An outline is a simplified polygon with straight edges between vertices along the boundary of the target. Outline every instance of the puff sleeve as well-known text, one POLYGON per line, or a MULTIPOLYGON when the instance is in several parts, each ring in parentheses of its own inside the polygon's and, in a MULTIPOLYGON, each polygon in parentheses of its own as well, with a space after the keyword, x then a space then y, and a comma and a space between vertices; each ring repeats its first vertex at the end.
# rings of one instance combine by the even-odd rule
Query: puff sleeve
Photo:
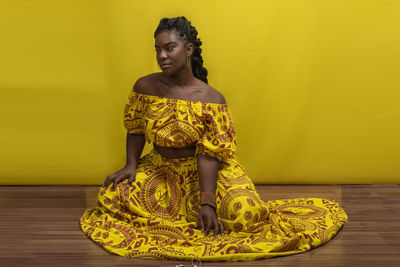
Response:
POLYGON ((199 154, 216 158, 221 161, 225 159, 231 159, 236 157, 236 150, 237 148, 235 131, 233 125, 230 113, 227 104, 213 104, 208 103, 203 105, 202 111, 205 128, 202 136, 196 144, 196 156, 199 154))
POLYGON ((143 115, 145 110, 146 101, 142 96, 137 94, 133 89, 128 96, 129 101, 126 105, 124 111, 124 116, 123 120, 125 128, 127 129, 128 133, 133 134, 144 134, 145 132, 143 115))

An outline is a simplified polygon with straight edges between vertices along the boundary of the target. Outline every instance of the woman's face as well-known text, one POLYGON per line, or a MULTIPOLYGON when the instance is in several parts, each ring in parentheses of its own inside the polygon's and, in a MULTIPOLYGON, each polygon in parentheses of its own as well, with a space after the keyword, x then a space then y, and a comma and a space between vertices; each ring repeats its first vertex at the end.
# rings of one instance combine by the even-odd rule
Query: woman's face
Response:
POLYGON ((173 74, 177 72, 181 69, 186 67, 186 58, 192 54, 193 46, 190 42, 186 47, 180 36, 171 31, 165 31, 158 34, 155 39, 155 48, 157 55, 157 61, 163 72, 167 74, 173 74))

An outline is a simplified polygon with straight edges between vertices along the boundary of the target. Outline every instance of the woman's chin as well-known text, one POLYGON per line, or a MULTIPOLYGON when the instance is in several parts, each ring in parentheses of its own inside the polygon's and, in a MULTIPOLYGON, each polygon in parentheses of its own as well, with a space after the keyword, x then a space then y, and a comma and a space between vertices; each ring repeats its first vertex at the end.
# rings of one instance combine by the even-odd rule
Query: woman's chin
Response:
POLYGON ((163 69, 162 72, 163 73, 167 75, 170 75, 174 74, 174 71, 167 69, 169 70, 163 69))

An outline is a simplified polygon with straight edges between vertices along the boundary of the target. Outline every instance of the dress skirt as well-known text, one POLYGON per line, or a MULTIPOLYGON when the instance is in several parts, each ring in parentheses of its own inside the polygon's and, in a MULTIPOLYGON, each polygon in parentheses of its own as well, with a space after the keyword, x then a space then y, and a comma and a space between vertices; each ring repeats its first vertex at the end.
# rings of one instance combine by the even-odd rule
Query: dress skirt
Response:
POLYGON ((111 191, 112 185, 107 188, 101 188, 98 194, 97 207, 86 210, 80 221, 81 228, 88 237, 109 252, 128 257, 155 259, 174 259, 191 260, 197 258, 208 261, 246 261, 294 254, 310 250, 331 240, 347 221, 347 215, 336 201, 320 198, 300 198, 265 201, 261 200, 253 184, 240 164, 234 159, 227 160, 219 165, 216 196, 218 218, 224 223, 225 235, 215 237, 212 230, 207 236, 198 229, 197 218, 200 207, 200 189, 197 171, 197 157, 174 159, 164 158, 154 150, 139 160, 135 181, 128 188, 127 179, 119 183, 115 191, 111 191))

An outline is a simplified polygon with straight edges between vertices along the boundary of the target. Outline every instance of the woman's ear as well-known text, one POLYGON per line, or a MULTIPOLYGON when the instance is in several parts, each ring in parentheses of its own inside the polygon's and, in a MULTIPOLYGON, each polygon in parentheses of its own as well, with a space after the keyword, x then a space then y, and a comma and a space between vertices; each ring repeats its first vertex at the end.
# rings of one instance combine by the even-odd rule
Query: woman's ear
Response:
POLYGON ((186 55, 190 57, 193 53, 194 49, 194 45, 192 43, 188 43, 186 47, 186 53, 188 54, 186 55))

